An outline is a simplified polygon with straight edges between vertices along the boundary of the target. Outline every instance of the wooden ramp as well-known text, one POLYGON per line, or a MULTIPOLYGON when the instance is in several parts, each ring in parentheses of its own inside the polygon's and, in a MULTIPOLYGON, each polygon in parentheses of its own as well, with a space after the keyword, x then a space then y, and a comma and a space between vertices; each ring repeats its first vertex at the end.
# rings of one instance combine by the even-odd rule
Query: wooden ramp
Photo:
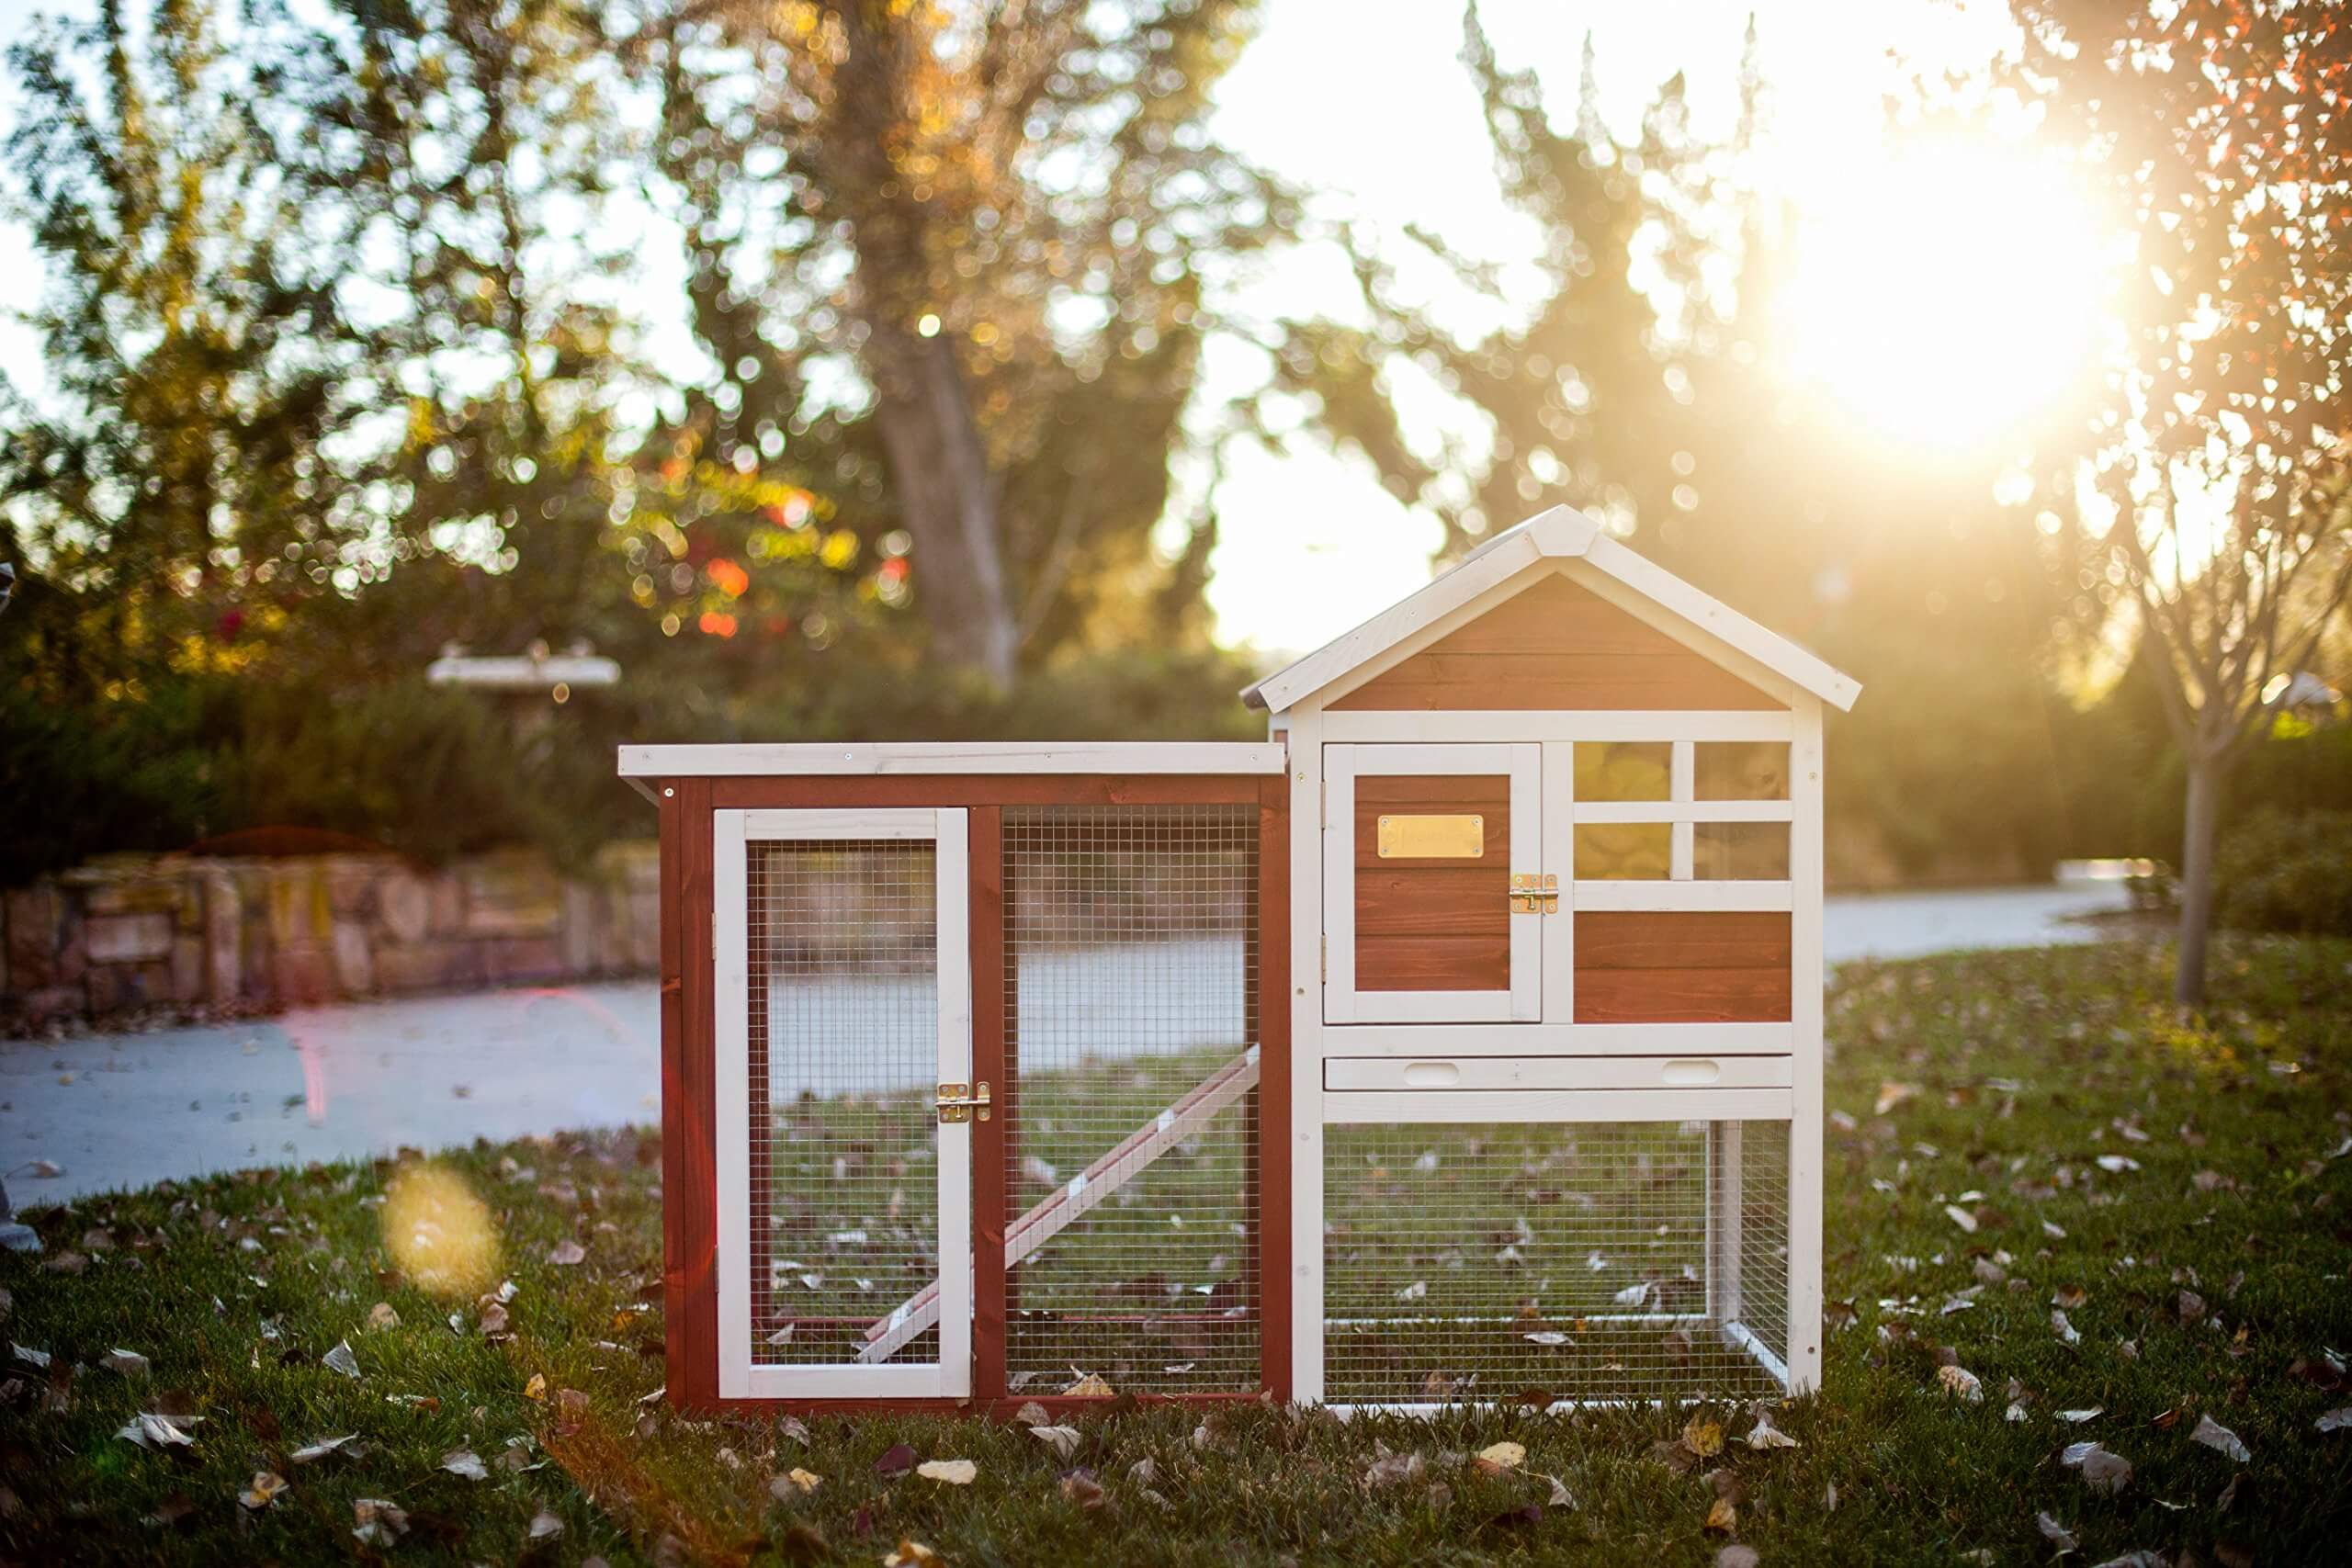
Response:
MULTIPOLYGON (((1259 1048, 1252 1045, 1014 1221, 1006 1233, 1005 1263, 1008 1269, 1026 1260, 1059 1233, 1119 1190, 1182 1140, 1196 1133, 1259 1083, 1259 1048)), ((939 1321, 940 1292, 936 1280, 865 1330, 866 1343, 857 1354, 860 1362, 881 1363, 939 1321)))

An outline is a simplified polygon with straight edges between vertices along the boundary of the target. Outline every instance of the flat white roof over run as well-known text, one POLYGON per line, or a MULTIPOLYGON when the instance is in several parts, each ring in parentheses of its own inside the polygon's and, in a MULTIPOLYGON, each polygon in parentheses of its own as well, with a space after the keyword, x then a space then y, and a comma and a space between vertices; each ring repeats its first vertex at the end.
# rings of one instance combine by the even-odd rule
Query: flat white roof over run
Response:
POLYGON ((1281 744, 1200 742, 933 742, 626 745, 618 749, 621 777, 990 774, 1281 774, 1286 764, 1286 749, 1281 744))

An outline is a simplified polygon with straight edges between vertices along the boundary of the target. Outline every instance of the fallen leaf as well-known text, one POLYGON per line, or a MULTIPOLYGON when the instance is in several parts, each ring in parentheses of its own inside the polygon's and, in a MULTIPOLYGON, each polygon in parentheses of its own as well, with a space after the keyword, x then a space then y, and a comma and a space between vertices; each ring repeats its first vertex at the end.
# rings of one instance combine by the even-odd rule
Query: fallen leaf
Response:
POLYGON ((285 1478, 273 1472, 255 1472, 249 1486, 239 1494, 239 1502, 249 1510, 258 1510, 268 1506, 288 1485, 285 1478))
POLYGON ((968 1460, 926 1461, 917 1467, 915 1473, 922 1478, 954 1485, 969 1485, 976 1480, 978 1472, 976 1462, 968 1460))
POLYGON ((488 1472, 480 1458, 469 1449, 458 1448, 447 1452, 441 1457, 440 1469, 469 1480, 480 1482, 488 1479, 488 1472))
POLYGON ((1366 1470, 1364 1480, 1367 1486, 1383 1487, 1418 1479, 1425 1472, 1425 1461, 1419 1452, 1404 1454, 1385 1454, 1375 1460, 1366 1470))
POLYGON ((1525 1461, 1526 1449, 1515 1441, 1503 1440, 1495 1443, 1481 1450, 1476 1457, 1481 1461, 1502 1471, 1516 1469, 1525 1461))
POLYGON ((575 1240, 567 1239, 553 1248, 548 1256, 548 1261, 554 1266, 575 1266, 583 1262, 586 1256, 584 1247, 575 1240))
POLYGON ((2078 1541, 2070 1529, 2064 1526, 2046 1511, 2036 1514, 2035 1521, 2038 1531, 2064 1553, 2079 1550, 2078 1541))
POLYGON ((86 1270, 89 1260, 86 1255, 80 1252, 67 1250, 48 1258, 41 1266, 48 1272, 70 1276, 79 1276, 86 1270))
POLYGON ((553 1539, 561 1535, 564 1529, 563 1521, 550 1511, 543 1509, 535 1514, 528 1528, 527 1539, 535 1541, 553 1539))
POLYGON ((2346 1406, 2325 1412, 2316 1419, 2314 1425, 2317 1431, 2327 1432, 2352 1427, 2352 1406, 2346 1406))
POLYGON ((1758 1410, 1754 1427, 1744 1441, 1752 1450, 1792 1448, 1799 1446, 1798 1440, 1780 1430, 1771 1421, 1769 1412, 1758 1410))
POLYGON ((1971 1211, 1948 1203, 1943 1209, 1946 1216, 1965 1234, 1975 1234, 1980 1226, 1975 1214, 1971 1211))
POLYGON ((361 1377, 361 1370, 346 1340, 342 1340, 321 1359, 322 1365, 348 1378, 356 1379, 361 1377))
POLYGON ((194 1439, 187 1429, 203 1418, 196 1416, 172 1416, 153 1413, 141 1413, 116 1434, 119 1437, 151 1449, 163 1450, 172 1446, 189 1446, 194 1439))
POLYGON ((2191 1440, 2214 1450, 2241 1463, 2250 1461, 2250 1453, 2235 1433, 2213 1421, 2210 1415, 2200 1415, 2199 1422, 2191 1434, 2191 1440))
POLYGON ((1737 1510, 1736 1505, 1729 1496, 1718 1496, 1712 1505, 1705 1520, 1705 1529, 1729 1534, 1736 1530, 1737 1522, 1737 1510))
POLYGON ((785 1474, 775 1477, 770 1483, 770 1493, 781 1500, 787 1500, 814 1492, 822 1483, 821 1477, 803 1468, 794 1467, 785 1474))
POLYGON ((2055 1413, 2055 1419, 2069 1424, 2080 1424, 2092 1420, 2104 1414, 2104 1407, 2094 1406, 2083 1408, 2062 1410, 2055 1413))
POLYGON ((2072 1325, 2065 1312, 2059 1309, 2052 1309, 2050 1314, 2050 1322, 2053 1332, 2061 1342, 2071 1347, 2080 1343, 2080 1333, 2072 1325))
POLYGON ((547 1380, 543 1373, 534 1371, 522 1392, 525 1398, 537 1402, 544 1402, 547 1397, 547 1380))
POLYGON ((1733 1543, 1721 1548, 1714 1558, 1714 1568, 1758 1568, 1759 1557, 1754 1549, 1744 1544, 1733 1543))
POLYGON ((1082 1508, 1091 1510, 1102 1508, 1107 1504, 1107 1496, 1103 1489, 1091 1474, 1083 1470, 1076 1470, 1062 1477, 1060 1483, 1060 1491, 1064 1500, 1082 1508))
POLYGON ((2180 1321, 2185 1325, 2192 1325, 2201 1320, 2207 1313, 2207 1303, 2199 1294, 2192 1291, 2183 1290, 2177 1295, 2177 1309, 2180 1321))
POLYGON ((1724 1435, 1723 1425, 1702 1413, 1691 1416, 1681 1432, 1681 1440, 1693 1455, 1702 1458, 1713 1457, 1722 1451, 1724 1435))
POLYGON ((797 1417, 788 1415, 780 1418, 776 1428, 782 1436, 805 1444, 811 1440, 809 1430, 804 1423, 797 1417))
POLYGON ((363 1498, 354 1501, 355 1528, 352 1534, 363 1543, 381 1547, 391 1547, 408 1529, 408 1518, 405 1511, 389 1500, 363 1498))
POLYGON ((1042 1404, 1034 1400, 1023 1403, 1015 1413, 1013 1419, 1018 1424, 1032 1427, 1050 1425, 1053 1418, 1042 1404))
POLYGON ((933 1549, 910 1538, 902 1538, 895 1550, 882 1560, 883 1568, 931 1568, 943 1561, 933 1549))
POLYGON ((1980 1380, 1973 1373, 1956 1364, 1949 1364, 1938 1368, 1938 1382, 1944 1392, 1971 1404, 1982 1404, 1984 1396, 1980 1380))
POLYGON ((894 1445, 881 1455, 873 1467, 878 1474, 888 1478, 902 1475, 913 1468, 916 1462, 916 1451, 909 1445, 902 1443, 894 1445))
POLYGON ((2088 1302, 2088 1292, 2079 1285, 2069 1284, 2061 1286, 2054 1291, 2050 1302, 2053 1307, 2068 1310, 2078 1309, 2088 1302))
POLYGON ((1571 1343, 1569 1335, 1556 1331, 1537 1331, 1527 1333, 1523 1337, 1527 1341, 1543 1347, 1557 1347, 1571 1343))
POLYGON ((374 1331, 385 1331, 399 1327, 401 1321, 397 1311, 385 1302, 379 1302, 370 1308, 367 1321, 368 1327, 374 1331))
POLYGON ((1883 1117, 1896 1106, 1918 1092, 1918 1086, 1890 1081, 1883 1081, 1875 1100, 1874 1113, 1883 1117))
POLYGON ((149 1374, 151 1366, 149 1359, 145 1355, 118 1348, 109 1350, 100 1359, 101 1365, 126 1377, 142 1377, 149 1374))
POLYGON ((12 1343, 12 1352, 15 1358, 33 1367, 45 1369, 51 1365, 51 1354, 46 1350, 31 1348, 21 1344, 12 1343))
POLYGON ((1098 1374, 1089 1373, 1079 1378, 1064 1390, 1064 1395, 1071 1397, 1113 1398, 1114 1392, 1112 1385, 1098 1374))
POLYGON ((295 1450, 288 1456, 293 1463, 300 1464, 313 1462, 329 1455, 356 1439, 358 1434, 348 1434, 344 1436, 320 1439, 295 1450))
POLYGON ((1067 1459, 1072 1456, 1080 1438, 1080 1430, 1068 1426, 1053 1425, 1029 1427, 1031 1434, 1052 1448, 1059 1457, 1067 1459))
POLYGON ((2080 1470, 2086 1483, 2094 1491, 2105 1495, 2117 1495, 2128 1484, 2133 1469, 2128 1461, 2094 1442, 2079 1442, 2068 1445, 2061 1453, 2061 1461, 2064 1466, 2080 1470))

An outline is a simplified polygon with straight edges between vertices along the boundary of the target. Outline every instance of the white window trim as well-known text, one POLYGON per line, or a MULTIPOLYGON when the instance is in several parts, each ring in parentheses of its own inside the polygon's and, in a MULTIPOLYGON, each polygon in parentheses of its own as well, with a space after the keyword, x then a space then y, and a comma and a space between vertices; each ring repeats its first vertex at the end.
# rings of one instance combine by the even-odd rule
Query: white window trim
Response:
POLYGON ((721 1398, 766 1399, 969 1396, 971 1382, 970 1123, 938 1126, 938 1253, 942 1265, 939 1360, 934 1364, 756 1366, 752 1360, 749 1052, 747 844, 753 840, 893 839, 933 840, 935 852, 939 1081, 969 1081, 972 1058, 972 1013, 968 933, 968 825, 964 808, 843 810, 718 810, 714 814, 716 1186, 718 1202, 718 1390, 721 1398))

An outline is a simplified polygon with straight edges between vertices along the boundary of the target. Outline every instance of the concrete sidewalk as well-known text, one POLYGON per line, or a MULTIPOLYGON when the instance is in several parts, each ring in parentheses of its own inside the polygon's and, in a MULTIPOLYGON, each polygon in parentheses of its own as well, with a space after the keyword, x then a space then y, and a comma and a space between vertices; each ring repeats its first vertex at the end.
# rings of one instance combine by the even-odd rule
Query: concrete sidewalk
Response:
MULTIPOLYGON (((364 1156, 406 1145, 430 1149, 564 1130, 655 1122, 660 1100, 658 999, 650 981, 321 1007, 248 1022, 44 1043, 0 1043, 0 1168, 19 1207, 220 1170, 364 1156), (39 1160, 63 1168, 56 1178, 33 1174, 39 1160)), ((2124 907, 2121 884, 2080 883, 1980 890, 1832 897, 1826 908, 1825 947, 1829 961, 1913 956, 1939 951, 2094 940, 2098 928, 2067 922, 2075 916, 2124 907)))

